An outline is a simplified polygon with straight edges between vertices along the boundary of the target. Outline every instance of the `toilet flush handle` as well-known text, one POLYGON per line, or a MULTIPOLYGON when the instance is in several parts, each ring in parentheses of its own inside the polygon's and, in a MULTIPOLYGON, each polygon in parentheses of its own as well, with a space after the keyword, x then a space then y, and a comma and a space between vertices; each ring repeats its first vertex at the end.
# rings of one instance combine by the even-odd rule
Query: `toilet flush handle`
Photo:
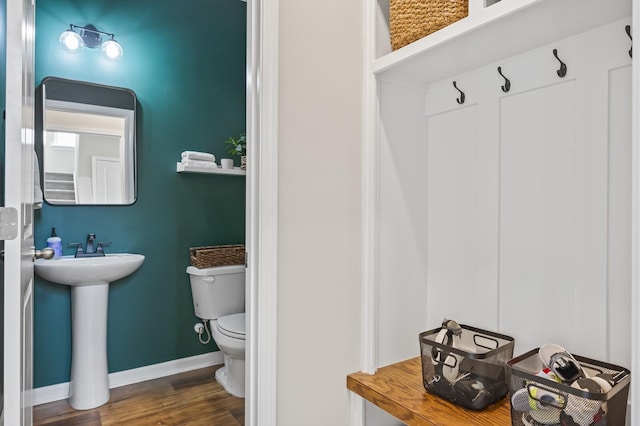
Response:
POLYGON ((213 283, 215 281, 215 277, 213 276, 206 276, 201 279, 204 279, 202 280, 206 282, 213 283))

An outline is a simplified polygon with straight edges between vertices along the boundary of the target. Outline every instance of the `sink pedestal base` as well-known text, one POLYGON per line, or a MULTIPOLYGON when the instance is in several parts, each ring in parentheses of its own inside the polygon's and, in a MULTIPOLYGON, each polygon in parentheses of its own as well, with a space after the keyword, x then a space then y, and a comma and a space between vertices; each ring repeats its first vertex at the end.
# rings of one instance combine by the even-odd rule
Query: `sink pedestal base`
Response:
POLYGON ((85 410, 101 406, 109 400, 110 396, 108 374, 107 351, 107 312, 109 283, 100 283, 87 285, 71 287, 72 333, 72 349, 71 370, 69 394, 69 403, 74 409, 85 410))
POLYGON ((63 256, 55 260, 37 259, 34 264, 35 273, 46 280, 64 285, 71 286, 72 340, 71 373, 69 391, 69 403, 73 408, 81 410, 95 408, 107 402, 110 398, 107 357, 107 312, 109 283, 125 277, 136 271, 142 264, 145 259, 144 255, 128 253, 115 253, 102 256, 81 257, 63 256))

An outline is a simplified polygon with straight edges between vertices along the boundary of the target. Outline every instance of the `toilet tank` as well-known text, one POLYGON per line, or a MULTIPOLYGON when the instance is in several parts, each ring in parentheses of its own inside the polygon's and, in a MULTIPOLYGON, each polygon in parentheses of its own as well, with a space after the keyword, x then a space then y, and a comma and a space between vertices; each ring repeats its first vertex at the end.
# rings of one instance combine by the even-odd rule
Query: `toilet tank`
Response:
POLYGON ((231 265, 199 269, 193 266, 187 267, 186 272, 189 274, 195 315, 200 318, 210 320, 232 314, 245 312, 245 265, 231 265))

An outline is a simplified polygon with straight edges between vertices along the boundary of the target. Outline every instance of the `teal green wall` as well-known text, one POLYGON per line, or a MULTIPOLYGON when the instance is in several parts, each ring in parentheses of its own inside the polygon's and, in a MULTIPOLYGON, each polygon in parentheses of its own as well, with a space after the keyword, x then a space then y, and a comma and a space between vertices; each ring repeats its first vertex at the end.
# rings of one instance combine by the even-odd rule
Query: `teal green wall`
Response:
MULTIPOLYGON (((36 13, 36 85, 47 75, 130 88, 138 96, 138 200, 131 206, 44 206, 36 215, 36 246, 45 246, 50 227, 55 227, 65 246, 64 254, 72 254, 66 243, 85 241, 87 233, 96 233, 98 241, 111 241, 110 252, 134 252, 144 254, 146 259, 140 271, 110 286, 108 321, 108 355, 110 372, 126 370, 217 350, 214 344, 201 345, 193 331, 194 317, 188 277, 184 271, 189 263, 189 246, 244 243, 245 177, 176 173, 176 164, 183 150, 211 151, 219 158, 227 156, 223 140, 245 130, 245 87, 246 3, 239 0, 90 0, 37 0, 36 13), (99 50, 86 49, 78 55, 70 55, 60 48, 57 37, 72 23, 78 25, 94 24, 99 30, 114 33, 124 49, 124 57, 118 62, 108 62, 100 56, 99 50)), ((34 386, 39 387, 69 381, 71 353, 70 293, 68 288, 35 278, 34 386)))

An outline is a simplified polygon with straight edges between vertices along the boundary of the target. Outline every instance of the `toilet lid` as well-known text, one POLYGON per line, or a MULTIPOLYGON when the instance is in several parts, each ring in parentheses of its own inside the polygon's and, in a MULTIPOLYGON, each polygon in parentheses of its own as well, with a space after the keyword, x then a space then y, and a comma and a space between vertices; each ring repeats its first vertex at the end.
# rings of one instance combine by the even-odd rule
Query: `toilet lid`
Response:
POLYGON ((218 318, 217 325, 220 332, 230 337, 241 339, 245 339, 245 313, 238 313, 218 318))

